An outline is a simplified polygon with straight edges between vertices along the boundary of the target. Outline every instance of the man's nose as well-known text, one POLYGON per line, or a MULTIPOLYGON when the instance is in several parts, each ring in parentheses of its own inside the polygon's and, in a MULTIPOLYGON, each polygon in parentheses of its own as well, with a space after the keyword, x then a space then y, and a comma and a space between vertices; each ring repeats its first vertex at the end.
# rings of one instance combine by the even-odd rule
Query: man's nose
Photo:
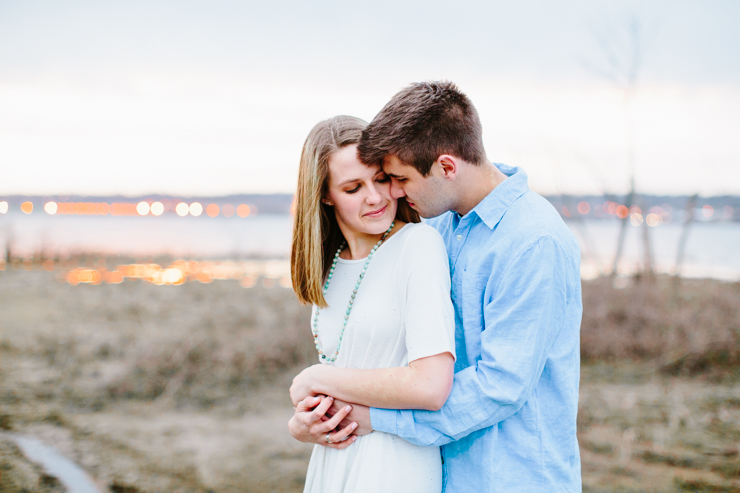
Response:
POLYGON ((368 185, 368 194, 366 200, 368 203, 373 204, 380 202, 382 198, 377 188, 374 184, 368 185))
POLYGON ((390 188, 390 193, 392 198, 397 199, 405 196, 406 195, 404 189, 400 185, 398 181, 392 178, 390 188))

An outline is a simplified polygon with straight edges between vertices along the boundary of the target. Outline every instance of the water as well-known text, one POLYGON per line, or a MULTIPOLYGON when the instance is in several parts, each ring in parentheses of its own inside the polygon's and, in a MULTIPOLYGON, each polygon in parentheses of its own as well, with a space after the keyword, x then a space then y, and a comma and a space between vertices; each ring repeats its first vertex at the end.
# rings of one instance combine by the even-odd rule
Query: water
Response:
MULTIPOLYGON (((690 225, 681 274, 687 277, 706 277, 731 281, 740 280, 740 222, 698 222, 690 225)), ((605 273, 611 270, 615 254, 620 225, 617 220, 586 220, 581 222, 571 221, 567 223, 579 240, 582 251, 584 277, 592 277, 598 273, 605 273)), ((659 272, 671 274, 675 272, 675 266, 682 224, 664 224, 649 229, 652 255, 655 268, 659 272)), ((634 272, 641 266, 643 257, 642 227, 636 227, 628 226, 624 249, 624 258, 619 271, 626 273, 634 272)))
POLYGON ((7 433, 2 434, 14 441, 28 459, 42 466, 48 474, 55 477, 59 480, 69 493, 99 493, 98 489, 93 483, 86 473, 73 462, 61 455, 52 448, 47 446, 37 439, 16 434, 7 433))
POLYGON ((288 215, 265 215, 243 218, 177 216, 173 214, 160 216, 52 216, 45 214, 9 213, 0 217, 0 248, 9 241, 15 253, 21 255, 30 255, 34 252, 58 253, 64 255, 76 252, 91 252, 111 255, 150 256, 164 253, 185 258, 285 257, 289 256, 292 217, 288 215))
MULTIPOLYGON (((244 218, 232 217, 184 217, 168 214, 159 217, 93 216, 51 216, 44 213, 11 213, 0 216, 0 248, 9 242, 16 254, 29 256, 36 251, 64 255, 76 252, 92 252, 111 255, 127 255, 138 257, 166 254, 188 259, 207 258, 230 259, 256 257, 285 258, 289 257, 292 217, 287 215, 262 215, 244 218)), ((740 222, 697 222, 691 225, 684 260, 683 274, 692 277, 707 277, 740 281, 740 222)), ((620 224, 618 220, 588 220, 567 222, 579 239, 583 253, 583 273, 586 278, 610 271, 615 253, 620 224)), ((649 228, 654 261, 659 272, 673 273, 682 225, 673 223, 649 228)), ((620 272, 628 274, 638 269, 642 259, 642 227, 629 226, 620 272)))

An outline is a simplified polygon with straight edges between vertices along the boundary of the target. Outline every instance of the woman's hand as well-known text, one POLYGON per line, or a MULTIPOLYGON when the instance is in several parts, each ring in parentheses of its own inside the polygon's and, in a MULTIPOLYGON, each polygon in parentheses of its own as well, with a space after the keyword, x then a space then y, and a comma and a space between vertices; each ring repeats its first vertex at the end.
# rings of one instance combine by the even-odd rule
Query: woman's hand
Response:
POLYGON ((334 398, 325 396, 316 396, 307 398, 299 402, 294 415, 288 423, 289 431, 294 438, 305 443, 313 443, 337 449, 343 449, 354 443, 358 436, 349 436, 357 427, 357 423, 352 422, 338 431, 334 431, 342 420, 348 415, 352 408, 349 404, 341 408, 329 419, 325 416, 328 409, 332 406, 334 398))
POLYGON ((308 397, 312 396, 317 393, 316 388, 317 381, 319 376, 329 368, 325 365, 317 364, 305 369, 294 378, 290 390, 290 396, 294 406, 297 407, 299 403, 308 397))

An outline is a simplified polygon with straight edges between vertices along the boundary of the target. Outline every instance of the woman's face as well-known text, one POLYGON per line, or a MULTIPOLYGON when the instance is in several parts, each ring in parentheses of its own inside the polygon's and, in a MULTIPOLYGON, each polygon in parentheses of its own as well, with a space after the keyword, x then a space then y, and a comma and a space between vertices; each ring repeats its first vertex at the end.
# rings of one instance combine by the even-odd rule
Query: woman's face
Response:
POLYGON ((352 234, 365 234, 374 235, 383 233, 389 228, 396 215, 397 201, 390 196, 390 181, 379 166, 367 166, 360 162, 357 156, 357 145, 350 145, 339 150, 329 160, 329 183, 327 196, 323 199, 333 204, 337 221, 345 237, 352 234))

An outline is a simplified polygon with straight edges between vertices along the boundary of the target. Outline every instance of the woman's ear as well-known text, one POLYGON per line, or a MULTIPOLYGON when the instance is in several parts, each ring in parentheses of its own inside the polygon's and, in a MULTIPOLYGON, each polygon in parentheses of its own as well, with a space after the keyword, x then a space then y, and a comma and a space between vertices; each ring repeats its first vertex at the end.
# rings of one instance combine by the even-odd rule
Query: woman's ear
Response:
POLYGON ((327 199, 322 199, 322 203, 329 206, 333 206, 333 202, 327 199))

